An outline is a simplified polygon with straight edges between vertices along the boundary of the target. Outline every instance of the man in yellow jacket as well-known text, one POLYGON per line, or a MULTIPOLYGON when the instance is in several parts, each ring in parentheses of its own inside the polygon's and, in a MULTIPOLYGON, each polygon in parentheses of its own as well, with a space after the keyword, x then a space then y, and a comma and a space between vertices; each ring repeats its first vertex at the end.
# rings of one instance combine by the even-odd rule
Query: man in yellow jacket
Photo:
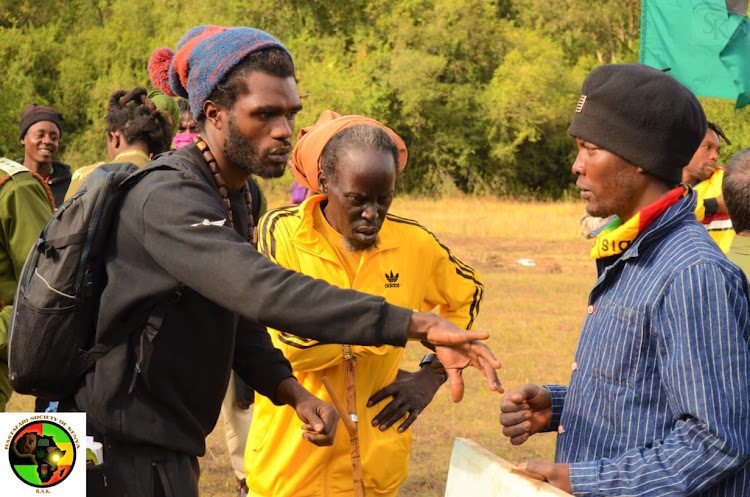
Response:
MULTIPOLYGON (((484 289, 474 269, 457 259, 437 238, 415 221, 388 214, 398 174, 406 164, 407 152, 403 141, 393 131, 368 117, 342 116, 327 110, 316 125, 303 129, 293 155, 293 171, 300 184, 323 195, 312 196, 300 205, 271 211, 259 223, 259 251, 278 264, 336 285, 383 296, 388 302, 426 312, 437 307, 441 316, 468 330, 477 316, 484 289)), ((269 329, 274 345, 285 353, 299 382, 314 395, 330 401, 321 379, 326 376, 341 399, 346 399, 346 381, 355 383, 359 443, 366 495, 397 496, 399 486, 406 477, 412 437, 408 428, 446 378, 436 359, 428 353, 416 374, 398 369, 403 350, 392 346, 372 347, 323 343, 269 329), (347 359, 351 355, 356 363, 354 377, 347 379, 347 359), (398 427, 392 425, 409 414, 398 427)), ((352 463, 347 430, 339 429, 332 447, 312 447, 300 442, 298 422, 292 409, 275 405, 258 395, 245 457, 250 496, 353 496, 352 463)))
POLYGON ((712 238, 717 243, 724 253, 728 252, 735 234, 724 200, 722 189, 722 183, 724 175, 724 168, 717 165, 721 148, 720 137, 728 144, 732 144, 718 124, 708 122, 708 128, 703 141, 688 165, 683 168, 683 175, 682 182, 687 185, 691 185, 698 195, 696 214, 697 220, 704 225, 712 238))

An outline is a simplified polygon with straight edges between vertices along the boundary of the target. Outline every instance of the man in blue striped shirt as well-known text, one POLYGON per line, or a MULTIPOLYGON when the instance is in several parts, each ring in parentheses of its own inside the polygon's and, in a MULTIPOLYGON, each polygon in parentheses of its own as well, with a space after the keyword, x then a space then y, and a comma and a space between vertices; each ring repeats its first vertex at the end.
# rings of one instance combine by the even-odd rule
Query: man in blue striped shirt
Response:
POLYGON ((569 386, 527 384, 504 397, 501 405, 503 433, 518 445, 539 431, 558 431, 556 463, 529 462, 526 469, 544 475, 555 486, 579 496, 750 496, 750 323, 747 280, 739 269, 728 261, 695 218, 695 193, 680 184, 682 167, 689 161, 706 133, 706 117, 693 94, 668 74, 646 66, 627 64, 599 66, 587 76, 569 132, 577 139, 578 155, 572 169, 589 215, 602 217, 617 214, 596 239, 591 255, 596 259, 598 279, 591 293, 569 386))

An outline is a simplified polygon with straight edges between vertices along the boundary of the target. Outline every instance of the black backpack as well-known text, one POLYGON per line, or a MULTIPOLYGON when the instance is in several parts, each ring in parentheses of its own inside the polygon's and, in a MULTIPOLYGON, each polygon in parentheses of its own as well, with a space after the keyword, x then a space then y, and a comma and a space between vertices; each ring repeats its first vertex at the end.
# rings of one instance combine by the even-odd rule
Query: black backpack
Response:
POLYGON ((111 163, 98 167, 73 196, 59 207, 44 228, 26 260, 18 282, 9 330, 8 357, 10 384, 17 393, 33 395, 46 400, 58 400, 71 397, 83 374, 98 360, 127 336, 95 337, 100 296, 106 281, 105 260, 107 245, 125 192, 154 167, 139 169, 131 163, 111 163))

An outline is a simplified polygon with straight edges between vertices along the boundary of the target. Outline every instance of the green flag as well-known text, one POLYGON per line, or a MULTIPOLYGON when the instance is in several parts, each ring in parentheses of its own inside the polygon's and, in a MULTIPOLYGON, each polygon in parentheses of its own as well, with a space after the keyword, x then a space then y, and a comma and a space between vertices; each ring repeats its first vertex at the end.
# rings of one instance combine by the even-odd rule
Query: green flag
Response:
POLYGON ((659 69, 671 68, 669 73, 699 96, 724 98, 735 100, 737 109, 750 103, 750 21, 747 16, 748 0, 642 0, 641 39, 640 62, 659 69))

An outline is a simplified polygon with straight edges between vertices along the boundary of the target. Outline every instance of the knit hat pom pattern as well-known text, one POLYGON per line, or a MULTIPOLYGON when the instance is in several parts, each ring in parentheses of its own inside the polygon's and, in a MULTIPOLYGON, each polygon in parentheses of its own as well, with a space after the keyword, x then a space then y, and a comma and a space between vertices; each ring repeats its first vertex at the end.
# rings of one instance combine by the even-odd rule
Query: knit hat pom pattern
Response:
POLYGON ((203 112, 203 105, 217 85, 221 83, 236 65, 251 53, 273 47, 277 47, 286 51, 286 47, 266 32, 252 28, 205 25, 194 27, 187 31, 178 44, 176 53, 167 48, 157 49, 151 56, 148 67, 152 83, 160 88, 165 94, 189 99, 194 118, 199 119, 203 112))
POLYGON ((148 63, 148 70, 152 84, 166 95, 172 97, 176 96, 170 85, 170 67, 175 54, 171 48, 163 47, 154 51, 151 56, 148 63))

